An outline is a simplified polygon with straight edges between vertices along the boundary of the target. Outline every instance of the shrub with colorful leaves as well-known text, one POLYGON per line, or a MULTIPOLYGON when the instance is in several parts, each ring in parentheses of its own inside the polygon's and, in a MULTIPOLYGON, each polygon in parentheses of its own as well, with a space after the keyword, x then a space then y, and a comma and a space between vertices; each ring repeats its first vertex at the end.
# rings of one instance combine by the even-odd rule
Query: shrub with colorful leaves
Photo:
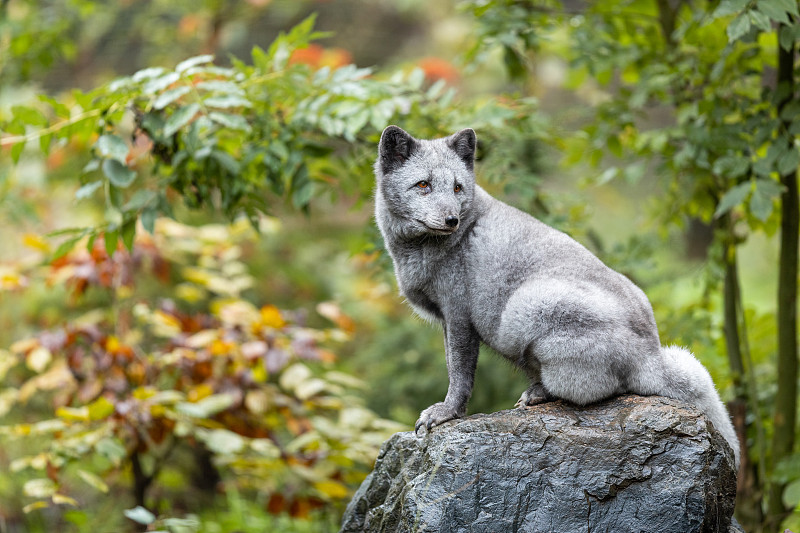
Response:
MULTIPOLYGON (((160 480, 180 478, 200 492, 224 490, 251 493, 269 512, 305 516, 313 509, 344 500, 367 473, 382 441, 400 427, 364 408, 356 393, 362 385, 355 377, 335 370, 332 348, 347 337, 350 323, 332 301, 319 305, 320 314, 336 320, 328 330, 305 326, 304 311, 292 312, 243 297, 253 283, 240 256, 256 235, 248 220, 230 225, 185 226, 171 220, 158 219, 153 236, 142 231, 130 253, 122 245, 109 256, 101 235, 87 248, 85 241, 44 267, 15 275, 69 288, 74 306, 93 303, 83 314, 17 342, 0 352, 0 376, 6 388, 0 391, 0 414, 11 420, 17 406, 37 402, 48 415, 40 419, 8 422, 0 428, 0 439, 25 452, 11 459, 9 469, 28 477, 23 487, 28 511, 55 506, 80 506, 93 496, 84 490, 88 486, 101 493, 129 491, 131 504, 158 510, 160 500, 180 496, 160 480)), ((262 235, 277 223, 266 219, 261 223, 262 235)))

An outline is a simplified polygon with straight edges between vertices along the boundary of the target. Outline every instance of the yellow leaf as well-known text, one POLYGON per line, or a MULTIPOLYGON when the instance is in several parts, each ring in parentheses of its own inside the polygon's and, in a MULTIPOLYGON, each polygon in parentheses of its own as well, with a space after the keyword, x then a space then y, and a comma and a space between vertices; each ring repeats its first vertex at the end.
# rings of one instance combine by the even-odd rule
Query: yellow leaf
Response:
POLYGON ((98 420, 105 419, 114 412, 115 408, 114 404, 104 397, 101 397, 88 405, 89 418, 92 420, 98 420))
POLYGON ((54 504, 65 504, 70 505, 74 507, 78 507, 78 502, 72 498, 62 494, 57 493, 52 495, 52 499, 54 504))
POLYGON ((121 345, 119 340, 116 336, 112 335, 106 339, 105 348, 107 352, 113 353, 117 353, 119 350, 121 345))
POLYGON ((262 324, 265 326, 277 329, 284 327, 286 324, 279 310, 274 306, 269 305, 262 307, 260 311, 262 324))
POLYGON ((132 394, 135 399, 140 400, 146 400, 151 398, 157 394, 156 388, 149 387, 139 387, 133 390, 132 394))
POLYGON ((348 490, 344 484, 331 480, 325 480, 314 483, 314 488, 328 498, 337 499, 341 499, 348 496, 348 490))
POLYGON ((181 332, 181 322, 173 316, 166 313, 160 310, 156 310, 152 315, 151 322, 153 326, 154 332, 157 336, 164 337, 173 337, 179 335, 181 332))
POLYGON ((263 364, 259 363, 251 370, 253 380, 257 383, 265 383, 268 377, 267 371, 263 364))
POLYGON ((26 233, 23 237, 23 244, 28 247, 47 253, 49 252, 51 248, 49 244, 45 239, 38 235, 30 233, 26 233))
POLYGON ((204 299, 206 295, 206 293, 194 285, 187 283, 183 283, 175 286, 175 293, 178 298, 189 303, 195 303, 204 299))
POLYGON ((86 406, 77 408, 61 407, 56 410, 56 416, 69 421, 88 421, 90 416, 89 413, 89 408, 86 406))
POLYGON ((9 290, 21 288, 27 285, 27 278, 20 273, 14 270, 10 267, 0 265, 0 290, 9 290))
POLYGON ((230 343, 222 341, 218 339, 212 342, 209 348, 210 353, 213 355, 226 355, 230 353, 233 347, 230 343))
POLYGON ((213 389, 208 383, 202 383, 190 389, 187 395, 188 402, 197 402, 213 394, 213 389))
POLYGON ((185 267, 182 271, 183 276, 189 281, 197 284, 203 286, 207 285, 212 275, 208 271, 195 267, 188 266, 190 267, 185 267))
POLYGON ((27 514, 35 510, 46 508, 50 505, 44 501, 38 501, 27 505, 23 507, 23 513, 27 514))

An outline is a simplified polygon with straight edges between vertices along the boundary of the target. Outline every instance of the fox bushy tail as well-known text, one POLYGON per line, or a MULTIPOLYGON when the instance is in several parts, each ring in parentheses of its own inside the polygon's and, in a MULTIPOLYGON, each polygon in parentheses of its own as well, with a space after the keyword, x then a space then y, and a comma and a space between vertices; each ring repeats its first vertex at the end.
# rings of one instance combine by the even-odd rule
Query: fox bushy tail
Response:
POLYGON ((705 367, 695 358, 693 354, 684 348, 675 346, 668 346, 661 349, 664 373, 663 388, 658 394, 684 401, 694 405, 706 414, 714 426, 722 435, 734 451, 735 465, 738 471, 740 459, 740 448, 739 441, 726 408, 722 402, 711 378, 705 367))

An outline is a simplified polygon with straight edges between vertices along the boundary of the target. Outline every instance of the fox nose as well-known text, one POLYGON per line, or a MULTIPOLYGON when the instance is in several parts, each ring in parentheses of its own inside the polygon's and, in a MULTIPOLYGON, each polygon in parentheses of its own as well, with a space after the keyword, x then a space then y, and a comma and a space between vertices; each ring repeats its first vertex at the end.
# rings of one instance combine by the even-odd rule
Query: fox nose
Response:
POLYGON ((445 222, 447 226, 451 228, 455 228, 459 223, 459 218, 456 216, 452 215, 447 217, 446 216, 445 222))

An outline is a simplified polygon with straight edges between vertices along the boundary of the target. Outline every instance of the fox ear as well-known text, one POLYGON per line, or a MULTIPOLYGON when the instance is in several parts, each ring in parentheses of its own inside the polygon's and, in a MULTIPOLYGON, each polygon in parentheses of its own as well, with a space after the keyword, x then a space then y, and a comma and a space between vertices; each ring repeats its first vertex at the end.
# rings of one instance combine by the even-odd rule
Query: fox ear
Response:
POLYGON ((381 171, 385 174, 392 172, 404 164, 415 151, 418 147, 418 143, 412 136, 398 126, 390 125, 383 132, 379 144, 379 156, 381 171))
POLYGON ((474 161, 477 139, 474 130, 469 127, 458 132, 450 137, 447 142, 448 146, 459 156, 471 172, 474 167, 474 161))

